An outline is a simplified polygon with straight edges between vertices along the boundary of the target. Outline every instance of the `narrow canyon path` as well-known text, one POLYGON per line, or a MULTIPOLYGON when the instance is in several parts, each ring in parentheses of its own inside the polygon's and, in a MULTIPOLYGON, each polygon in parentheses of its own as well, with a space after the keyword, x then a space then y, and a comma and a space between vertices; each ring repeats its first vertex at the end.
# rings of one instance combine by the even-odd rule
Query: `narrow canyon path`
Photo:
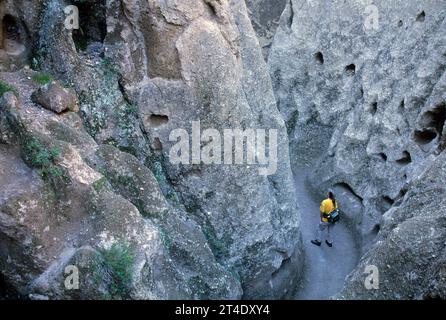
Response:
MULTIPOLYGON (((295 172, 295 184, 297 199, 302 214, 301 227, 304 245, 305 257, 305 263, 303 280, 295 295, 295 299, 316 300, 327 299, 339 292, 343 287, 346 276, 351 272, 358 262, 359 257, 359 253, 352 234, 344 224, 340 223, 335 226, 332 233, 332 239, 334 243, 332 248, 328 247, 324 242, 319 248, 309 242, 315 237, 315 232, 319 222, 319 204, 322 199, 315 199, 306 186, 306 173, 310 170, 300 170, 295 172)), ((341 208, 342 210, 342 203, 340 203, 341 208)))

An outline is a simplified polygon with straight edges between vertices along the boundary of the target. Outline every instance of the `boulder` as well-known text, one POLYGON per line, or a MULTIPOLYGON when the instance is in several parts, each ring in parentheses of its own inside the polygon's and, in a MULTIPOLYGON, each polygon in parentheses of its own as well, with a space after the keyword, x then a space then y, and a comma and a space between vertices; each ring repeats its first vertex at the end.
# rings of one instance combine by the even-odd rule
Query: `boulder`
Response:
POLYGON ((58 83, 54 81, 52 81, 47 84, 39 88, 32 96, 32 100, 46 109, 50 110, 58 114, 67 111, 77 112, 79 110, 78 101, 76 94, 71 90, 64 88, 58 83))

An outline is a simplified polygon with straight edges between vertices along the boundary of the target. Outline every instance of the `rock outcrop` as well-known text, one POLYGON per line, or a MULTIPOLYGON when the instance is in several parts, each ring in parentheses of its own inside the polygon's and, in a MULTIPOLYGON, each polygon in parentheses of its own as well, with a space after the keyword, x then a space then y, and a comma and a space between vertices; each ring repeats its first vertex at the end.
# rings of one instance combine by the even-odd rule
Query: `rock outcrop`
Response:
POLYGON ((6 138, 1 150, 2 160, 2 181, 10 187, 1 191, 1 267, 3 280, 22 296, 39 299, 100 299, 105 298, 160 299, 239 298, 241 294, 240 282, 232 274, 217 262, 198 224, 187 218, 185 211, 169 206, 151 172, 133 156, 109 145, 98 145, 83 128, 82 121, 76 113, 70 112, 57 115, 32 103, 29 95, 37 88, 25 71, 7 75, 20 83, 21 104, 11 92, 5 93, 0 103, 2 119, 6 120, 1 132, 6 138), (75 266, 80 274, 78 290, 71 290, 65 286, 67 267, 75 266))
POLYGON ((71 111, 78 112, 78 101, 76 95, 70 90, 65 89, 57 83, 53 81, 51 81, 40 88, 33 93, 32 98, 33 102, 34 102, 49 110, 53 111, 57 113, 61 113, 67 111, 71 111))
POLYGON ((262 49, 265 60, 267 60, 274 36, 279 25, 280 18, 287 4, 287 0, 277 0, 273 1, 269 0, 246 0, 246 3, 250 19, 258 37, 259 43, 262 49))
POLYGON ((443 207, 444 191, 444 164, 446 104, 446 38, 446 9, 443 1, 404 2, 374 1, 319 1, 291 0, 283 13, 269 58, 270 71, 279 108, 285 119, 290 136, 291 161, 294 167, 305 165, 313 168, 309 181, 316 193, 323 194, 329 187, 334 189, 348 219, 366 253, 356 270, 351 274, 339 298, 409 298, 444 297, 444 267, 446 234, 443 227, 444 213, 437 209, 443 207), (377 266, 380 273, 380 290, 365 290, 365 268, 369 265, 377 266))
POLYGON ((20 294, 36 299, 106 298, 164 299, 284 298, 294 287, 299 276, 302 262, 298 209, 294 199, 286 127, 277 108, 269 75, 243 2, 206 0, 182 1, 73 1, 53 0, 27 7, 20 1, 4 0, 5 13, 24 25, 33 48, 32 54, 17 62, 9 60, 0 76, 13 90, 2 96, 0 121, 1 161, 16 161, 18 167, 2 174, 1 179, 13 182, 15 194, 1 188, 0 218, 0 262, 2 279, 20 294), (168 137, 174 129, 190 130, 193 121, 199 121, 202 129, 276 129, 278 134, 278 168, 268 176, 261 176, 257 165, 206 165, 202 163, 175 165, 170 161, 169 151, 175 143, 168 137), (34 71, 23 64, 50 75, 64 87, 74 91, 79 99, 79 113, 73 108, 56 109, 57 114, 37 106, 30 95, 40 87, 33 80, 34 71), (68 290, 64 283, 71 266, 77 267, 81 276, 79 290, 68 290), (72 29, 67 16, 75 12, 66 6, 74 4, 78 8, 80 30, 72 29))

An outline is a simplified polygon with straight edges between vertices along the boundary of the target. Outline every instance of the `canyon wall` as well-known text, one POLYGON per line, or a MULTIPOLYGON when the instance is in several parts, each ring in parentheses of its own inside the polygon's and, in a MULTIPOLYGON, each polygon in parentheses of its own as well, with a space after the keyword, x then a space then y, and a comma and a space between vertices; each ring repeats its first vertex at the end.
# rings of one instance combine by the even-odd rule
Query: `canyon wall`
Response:
MULTIPOLYGON (((285 125, 277 108, 269 75, 244 3, 239 1, 196 0, 186 1, 67 1, 59 0, 26 2, 3 0, 1 4, 5 31, 1 34, 21 49, 20 53, 1 47, 1 80, 6 90, 1 99, 1 146, 0 261, 2 282, 21 296, 39 299, 66 299, 70 298, 197 299, 279 298, 286 296, 299 279, 302 262, 299 213, 295 200, 288 150, 289 143, 285 125), (276 129, 278 133, 278 169, 269 176, 260 175, 258 165, 236 165, 172 164, 168 152, 175 143, 168 137, 174 129, 184 129, 190 133, 192 121, 200 121, 201 129, 276 129), (71 266, 78 267, 81 277, 80 290, 68 290, 64 282, 71 266), (79 29, 73 28, 73 9, 74 4, 79 12, 79 29)), ((200 142, 204 146, 212 142, 212 136, 200 142)))
POLYGON ((445 297, 444 270, 446 236, 444 226, 445 173, 444 164, 446 104, 446 9, 444 1, 435 0, 419 1, 320 1, 290 0, 283 14, 268 60, 279 109, 284 117, 290 136, 290 154, 293 168, 312 168, 308 182, 321 197, 330 188, 334 190, 343 210, 344 218, 355 232, 364 255, 358 266, 347 279, 346 288, 336 297, 347 298, 409 299, 414 298, 445 297), (364 285, 366 266, 376 266, 379 270, 380 290, 367 290, 364 285))
POLYGON ((445 186, 446 108, 446 8, 442 0, 411 1, 357 0, 340 1, 304 0, 271 1, 203 0, 142 1, 124 0, 22 1, 0 0, 0 296, 39 299, 192 299, 284 298, 292 295, 303 273, 303 246, 292 174, 306 173, 313 193, 321 198, 328 189, 334 190, 343 212, 343 220, 353 232, 363 255, 358 265, 348 277, 344 288, 334 299, 401 299, 446 298, 445 186), (198 138, 204 150, 226 129, 276 129, 278 133, 278 169, 270 176, 259 175, 259 165, 232 165, 195 163, 178 165, 171 162, 170 151, 177 141, 170 136, 175 129, 184 129, 193 140, 192 124, 199 120, 201 130, 214 129, 213 135, 198 138), (371 266, 379 271, 379 289, 368 290, 363 283, 371 266), (80 274, 79 289, 72 289, 67 279, 75 266, 80 274), (80 28, 73 28, 73 15, 78 10, 80 28))

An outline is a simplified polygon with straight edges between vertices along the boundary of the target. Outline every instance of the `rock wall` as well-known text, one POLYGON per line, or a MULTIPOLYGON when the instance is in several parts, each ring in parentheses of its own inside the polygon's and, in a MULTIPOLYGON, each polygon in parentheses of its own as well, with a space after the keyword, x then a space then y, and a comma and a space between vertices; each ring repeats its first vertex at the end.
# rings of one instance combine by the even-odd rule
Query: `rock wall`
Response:
POLYGON ((356 232, 365 254, 358 267, 350 276, 340 298, 407 298, 444 297, 444 271, 442 265, 445 256, 444 243, 446 235, 442 229, 444 214, 438 211, 444 197, 444 163, 446 104, 446 40, 444 36, 446 29, 444 1, 321 1, 291 0, 283 13, 269 58, 270 71, 279 108, 286 121, 290 138, 292 167, 306 165, 314 168, 309 175, 312 188, 321 195, 329 188, 334 189, 349 221, 356 232), (366 290, 364 286, 364 273, 366 265, 375 265, 380 269, 380 290, 366 290))
POLYGON ((12 158, 19 166, 10 172, 2 172, 1 178, 17 182, 13 194, 2 188, 0 208, 0 262, 3 281, 22 294, 37 299, 66 299, 70 298, 199 299, 278 298, 286 296, 299 278, 302 261, 298 209, 294 199, 288 149, 289 143, 285 125, 277 108, 269 75, 243 2, 206 0, 182 1, 73 1, 53 0, 27 7, 20 2, 5 0, 6 13, 27 27, 31 52, 20 64, 10 56, 0 80, 11 87, 1 100, 0 134, 2 162, 12 158), (173 165, 169 160, 169 151, 174 143, 168 139, 171 130, 183 128, 190 132, 191 122, 199 120, 203 129, 278 129, 278 164, 276 173, 269 176, 259 175, 257 166, 207 165, 173 165), (77 97, 79 109, 57 104, 57 114, 38 105, 44 101, 47 109, 58 96, 39 97, 49 90, 41 88, 42 73, 49 76, 77 97), (67 290, 64 285, 66 266, 77 265, 82 276, 79 290, 67 290), (79 11, 79 30, 66 29, 67 5, 76 5, 79 11), (18 184, 31 173, 33 178, 28 183, 18 184), (116 266, 112 262, 119 258, 127 263, 116 266))
POLYGON ((281 15, 283 12, 287 3, 287 0, 277 0, 273 1, 269 0, 245 0, 248 9, 248 13, 254 28, 256 32, 259 43, 262 49, 265 60, 267 60, 274 36, 278 27, 281 15))
MULTIPOLYGON (((413 1, 355 0, 326 2, 321 0, 245 1, 225 0, 160 1, 86 0, 17 1, 5 0, 0 1, 0 186, 0 216, 0 294, 38 299, 203 299, 282 298, 291 295, 301 277, 303 258, 298 205, 295 199, 291 169, 309 168, 309 185, 321 196, 329 187, 335 190, 347 220, 362 248, 363 257, 335 299, 376 299, 445 298, 445 220, 441 209, 445 204, 446 40, 444 0, 413 1), (191 132, 192 121, 199 121, 203 129, 278 129, 278 163, 275 175, 259 176, 258 166, 237 165, 172 164, 169 152, 175 143, 168 137, 175 128, 191 132), (377 266, 380 279, 380 290, 367 290, 364 285, 366 267, 377 266), (72 264, 80 270, 80 290, 67 290, 65 280, 72 264), (67 5, 76 5, 79 11, 79 30, 66 28, 67 5)), ((203 148, 213 141, 209 139, 201 141, 203 148)))

